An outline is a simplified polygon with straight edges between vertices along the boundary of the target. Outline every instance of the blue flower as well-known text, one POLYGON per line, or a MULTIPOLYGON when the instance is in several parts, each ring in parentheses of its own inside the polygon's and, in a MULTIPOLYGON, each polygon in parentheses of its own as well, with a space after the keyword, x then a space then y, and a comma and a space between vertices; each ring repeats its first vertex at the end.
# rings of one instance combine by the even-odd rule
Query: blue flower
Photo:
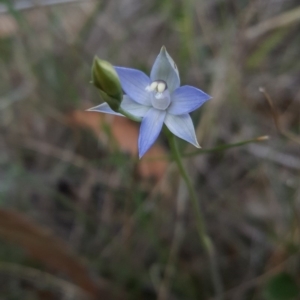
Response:
MULTIPOLYGON (((173 134, 199 148, 193 124, 189 113, 200 107, 204 103, 211 98, 210 96, 199 89, 186 85, 180 87, 180 82, 179 73, 176 65, 163 46, 155 61, 151 71, 150 78, 141 71, 133 69, 121 67, 114 67, 120 79, 122 88, 125 94, 121 103, 121 108, 137 118, 142 118, 138 143, 139 155, 140 159, 153 144, 157 138, 164 123, 173 134)), ((112 110, 107 103, 104 103, 88 110, 118 115, 122 115, 112 110)))

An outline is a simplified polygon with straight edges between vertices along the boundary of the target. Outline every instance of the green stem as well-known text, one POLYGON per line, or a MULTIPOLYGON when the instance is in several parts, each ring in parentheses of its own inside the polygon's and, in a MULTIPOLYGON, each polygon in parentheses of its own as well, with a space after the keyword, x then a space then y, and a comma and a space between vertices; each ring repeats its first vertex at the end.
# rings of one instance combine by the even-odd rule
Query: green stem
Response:
MULTIPOLYGON (((181 158, 185 158, 194 156, 204 154, 216 153, 225 151, 232 148, 238 147, 252 143, 257 143, 265 141, 269 139, 269 137, 267 136, 261 136, 256 138, 239 142, 231 144, 225 144, 218 146, 214 148, 206 149, 201 149, 188 153, 184 153, 180 154, 181 158)), ((172 157, 168 155, 163 155, 161 156, 156 156, 145 159, 145 161, 151 162, 150 161, 164 160, 173 159, 173 155, 172 157)), ((138 157, 135 161, 139 161, 138 157)))
POLYGON ((141 122, 142 118, 137 117, 131 114, 120 107, 118 111, 118 112, 122 114, 133 121, 137 122, 141 122))
POLYGON ((214 148, 208 149, 201 149, 188 153, 186 153, 182 154, 182 157, 190 157, 195 156, 200 154, 204 154, 213 153, 224 151, 228 149, 242 146, 247 144, 260 142, 268 140, 270 138, 267 136, 261 136, 253 139, 247 140, 246 140, 239 142, 230 144, 226 144, 218 146, 214 148))
POLYGON ((167 131, 167 135, 171 149, 173 155, 181 175, 187 186, 190 196, 194 210, 196 214, 197 229, 199 236, 201 242, 209 258, 210 268, 213 283, 218 300, 223 300, 223 289, 222 282, 216 258, 216 255, 213 243, 208 235, 203 215, 201 211, 197 196, 195 190, 189 177, 183 164, 179 150, 177 144, 175 136, 171 133, 167 131))

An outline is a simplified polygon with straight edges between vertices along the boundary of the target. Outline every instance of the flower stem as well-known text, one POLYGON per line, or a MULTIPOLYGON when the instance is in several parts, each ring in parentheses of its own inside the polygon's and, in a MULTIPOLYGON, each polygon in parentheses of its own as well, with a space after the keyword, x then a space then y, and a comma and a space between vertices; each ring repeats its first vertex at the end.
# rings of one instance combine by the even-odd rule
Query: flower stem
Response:
POLYGON ((120 107, 118 111, 118 112, 122 114, 126 117, 132 120, 133 121, 137 122, 141 122, 142 118, 138 117, 135 116, 126 111, 120 107))
POLYGON ((170 132, 168 132, 167 135, 171 149, 173 155, 181 175, 187 186, 190 196, 194 210, 196 215, 197 229, 201 243, 209 258, 210 269, 213 283, 216 294, 218 300, 223 300, 223 289, 222 282, 216 258, 216 255, 213 243, 207 233, 206 225, 200 207, 196 194, 195 190, 189 177, 183 164, 179 150, 177 144, 175 136, 170 132))

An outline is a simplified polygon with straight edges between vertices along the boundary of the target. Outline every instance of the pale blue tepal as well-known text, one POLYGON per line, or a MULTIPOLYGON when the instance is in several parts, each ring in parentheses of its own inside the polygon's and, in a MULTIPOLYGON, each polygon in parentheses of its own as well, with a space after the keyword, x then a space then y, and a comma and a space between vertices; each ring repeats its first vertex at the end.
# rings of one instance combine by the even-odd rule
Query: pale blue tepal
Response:
MULTIPOLYGON (((138 142, 139 156, 141 158, 153 144, 157 138, 164 123, 173 134, 199 148, 193 124, 189 113, 200 107, 204 103, 211 98, 210 96, 199 89, 186 85, 180 87, 180 79, 177 67, 173 60, 167 52, 163 46, 155 61, 151 71, 150 78, 145 74, 139 70, 121 67, 114 67, 120 79, 121 85, 125 94, 121 103, 121 108, 136 117, 142 118, 138 142)), ((104 103, 88 110, 118 115, 121 115, 110 108, 107 103, 104 103)))

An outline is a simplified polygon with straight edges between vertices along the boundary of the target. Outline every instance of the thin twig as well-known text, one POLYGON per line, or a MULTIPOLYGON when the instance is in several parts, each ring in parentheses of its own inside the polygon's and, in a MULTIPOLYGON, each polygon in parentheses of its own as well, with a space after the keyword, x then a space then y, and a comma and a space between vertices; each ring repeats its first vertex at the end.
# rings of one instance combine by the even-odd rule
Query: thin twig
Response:
POLYGON ((281 165, 288 168, 298 170, 300 169, 300 158, 290 154, 282 153, 273 149, 272 148, 260 145, 250 145, 247 147, 247 151, 254 155, 263 159, 266 159, 272 161, 281 165))
POLYGON ((261 136, 253 139, 242 141, 235 143, 229 144, 225 144, 218 146, 214 148, 208 149, 200 149, 193 152, 181 154, 183 158, 195 156, 201 154, 207 154, 220 152, 225 151, 229 149, 238 147, 243 146, 249 144, 255 143, 259 143, 265 141, 269 139, 269 136, 265 135, 266 136, 261 136))
MULTIPOLYGON (((37 1, 24 0, 20 0, 11 6, 14 8, 12 9, 17 10, 23 10, 30 9, 42 6, 51 6, 65 4, 69 4, 79 2, 83 3, 89 1, 96 1, 94 0, 47 0, 41 1, 43 0, 37 1)), ((3 14, 8 12, 8 10, 7 5, 3 4, 0 4, 0 14, 3 14)))
MULTIPOLYGON (((153 211, 155 208, 155 202, 154 200, 156 195, 159 193, 163 196, 166 192, 164 190, 164 185, 165 187, 168 183, 168 177, 169 179, 171 172, 172 174, 175 170, 175 164, 171 163, 164 175, 164 178, 159 181, 153 188, 148 196, 132 215, 130 218, 129 222, 131 222, 131 226, 134 226, 142 213, 153 211)), ((112 248, 116 246, 120 241, 122 238, 122 231, 121 229, 114 237, 108 245, 100 252, 100 257, 105 256, 112 252, 112 248)), ((127 239, 131 238, 129 237, 131 236, 127 235, 127 239)), ((123 240, 124 243, 127 240, 123 240)))
POLYGON ((278 113, 276 108, 273 103, 272 99, 268 93, 265 88, 261 87, 260 86, 259 90, 265 97, 270 108, 271 112, 275 125, 276 128, 279 134, 280 134, 286 138, 300 145, 300 141, 299 137, 294 134, 283 129, 280 123, 280 118, 279 113, 278 113))
MULTIPOLYGON (((230 297, 236 293, 236 292, 247 291, 248 289, 260 284, 267 279, 281 271, 285 265, 292 261, 293 259, 297 258, 297 255, 292 255, 284 261, 273 268, 267 271, 263 274, 247 281, 243 283, 238 286, 231 289, 225 292, 224 294, 226 297, 230 297)), ((214 297, 209 299, 210 300, 218 300, 216 299, 218 298, 214 297)))
POLYGON ((26 83, 15 89, 12 92, 5 96, 0 98, 0 111, 5 109, 7 108, 14 103, 25 99, 31 94, 34 88, 34 87, 32 84, 26 83))
POLYGON ((30 138, 24 140, 23 146, 28 149, 41 153, 48 156, 53 157, 70 164, 77 167, 88 171, 89 172, 93 171, 98 182, 100 181, 105 183, 108 186, 112 188, 120 187, 120 182, 116 181, 109 180, 106 173, 99 170, 91 163, 83 157, 67 149, 62 149, 53 145, 30 138))
POLYGON ((173 155, 178 167, 180 173, 187 186, 190 195, 190 199, 192 203, 196 217, 196 222, 199 238, 205 251, 207 254, 209 261, 209 265, 213 284, 217 299, 222 300, 224 299, 223 292, 223 285, 219 268, 217 261, 216 251, 213 243, 207 233, 206 225, 195 190, 183 164, 176 141, 175 137, 173 134, 166 132, 173 155))
POLYGON ((184 182, 181 178, 180 180, 179 188, 178 192, 177 197, 176 218, 173 239, 172 240, 171 248, 164 274, 164 277, 161 283, 159 288, 157 300, 164 300, 168 299, 169 294, 170 284, 175 272, 175 268, 176 260, 178 256, 178 253, 184 237, 184 216, 186 211, 187 203, 187 190, 185 189, 184 182))
MULTIPOLYGON (((180 157, 185 158, 195 156, 202 154, 208 154, 220 152, 225 151, 229 149, 238 147, 253 143, 259 143, 265 141, 269 139, 269 136, 264 135, 266 136, 260 136, 252 139, 241 141, 236 143, 228 144, 222 144, 214 148, 206 149, 198 149, 194 151, 186 153, 182 153, 180 157)), ((160 156, 148 158, 143 160, 145 161, 168 160, 169 160, 173 159, 171 155, 163 155, 165 156, 160 156)))
POLYGON ((248 39, 252 39, 257 38, 262 35, 274 29, 289 25, 297 21, 300 21, 300 7, 298 7, 293 9, 281 14, 281 15, 271 18, 256 25, 251 27, 245 31, 245 37, 248 39))
MULTIPOLYGON (((81 211, 85 213, 87 213, 88 206, 91 199, 90 196, 92 189, 93 186, 98 182, 97 171, 97 170, 90 168, 86 173, 85 177, 79 188, 77 193, 78 201, 78 205, 81 211)), ((74 225, 70 234, 70 236, 69 240, 72 245, 75 249, 79 247, 81 243, 85 228, 85 224, 82 223, 84 222, 77 221, 74 225)))
POLYGON ((65 280, 52 275, 46 272, 35 269, 31 267, 24 266, 12 263, 0 262, 0 273, 8 273, 13 274, 18 277, 23 278, 30 281, 34 284, 38 285, 42 282, 47 284, 59 290, 64 291, 65 294, 73 294, 83 299, 89 298, 88 294, 82 289, 78 286, 72 283, 65 280))

